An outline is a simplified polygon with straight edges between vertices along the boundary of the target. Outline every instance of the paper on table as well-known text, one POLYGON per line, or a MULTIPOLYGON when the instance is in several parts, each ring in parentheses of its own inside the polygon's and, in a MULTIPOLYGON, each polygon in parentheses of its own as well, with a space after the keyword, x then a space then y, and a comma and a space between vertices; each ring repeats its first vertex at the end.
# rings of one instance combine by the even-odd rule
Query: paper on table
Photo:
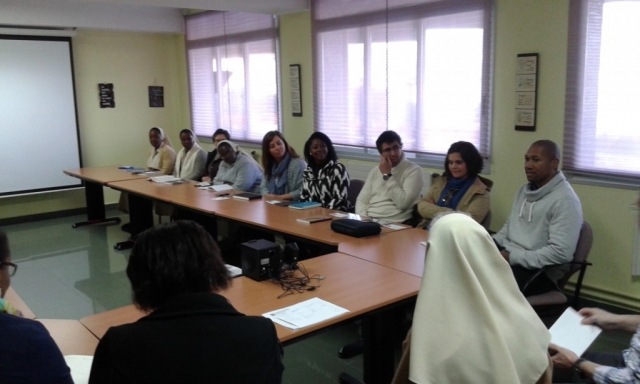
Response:
POLYGON ((427 244, 427 242, 425 241, 421 241, 420 244, 424 246, 428 245, 427 244))
POLYGON ((161 176, 151 177, 150 179, 155 182, 158 183, 162 183, 173 182, 177 180, 179 180, 181 179, 176 177, 169 175, 165 176, 161 176))
POLYGON ((348 217, 348 214, 339 212, 334 212, 336 213, 330 213, 331 216, 342 218, 348 217))
POLYGON ((75 384, 87 384, 89 380, 90 373, 93 359, 93 356, 81 355, 68 355, 64 357, 66 363, 69 367, 71 371, 72 378, 75 384))
POLYGON ((350 312, 350 311, 318 298, 313 298, 291 306, 276 310, 263 314, 263 316, 270 319, 275 322, 292 330, 295 330, 328 320, 334 317, 350 312))
POLYGON ((558 319, 549 330, 551 334, 551 342, 555 344, 570 350, 580 356, 581 356, 602 331, 598 326, 588 325, 581 324, 583 317, 570 306, 558 319))
POLYGON ((233 186, 226 184, 221 184, 219 185, 213 185, 209 187, 211 189, 217 192, 228 190, 233 190, 233 186))
POLYGON ((400 225, 392 224, 386 224, 382 226, 386 226, 385 227, 393 230, 397 230, 404 229, 405 227, 400 225))

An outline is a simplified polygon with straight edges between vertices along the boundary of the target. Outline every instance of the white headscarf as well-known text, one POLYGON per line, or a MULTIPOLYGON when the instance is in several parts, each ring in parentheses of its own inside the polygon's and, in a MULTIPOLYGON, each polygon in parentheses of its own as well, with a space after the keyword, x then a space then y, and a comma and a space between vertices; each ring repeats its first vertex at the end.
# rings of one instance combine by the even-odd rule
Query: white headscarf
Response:
POLYGON ((176 160, 175 166, 174 173, 177 177, 182 177, 183 171, 186 170, 189 172, 195 167, 196 155, 201 149, 197 135, 193 131, 186 129, 182 131, 188 131, 193 139, 193 144, 192 148, 188 152, 183 146, 177 155, 176 160))
POLYGON ((163 129, 159 127, 154 127, 149 131, 156 129, 160 132, 160 136, 161 142, 160 146, 157 149, 152 147, 149 157, 147 161, 147 168, 160 169, 160 164, 161 156, 159 156, 159 150, 165 145, 172 147, 172 144, 170 140, 166 135, 163 129))
POLYGON ((480 383, 501 384, 536 383, 548 366, 547 348, 550 341, 550 334, 519 290, 510 267, 500 254, 491 238, 485 229, 468 216, 461 214, 450 214, 437 221, 432 228, 429 237, 423 277, 413 319, 410 359, 410 380, 416 383, 435 383, 439 384, 480 383))
POLYGON ((219 142, 216 147, 216 157, 219 157, 219 147, 222 143, 226 143, 230 145, 237 153, 239 155, 244 155, 259 167, 259 168, 263 173, 263 169, 261 165, 255 160, 251 154, 245 150, 235 143, 230 140, 225 139, 219 142))

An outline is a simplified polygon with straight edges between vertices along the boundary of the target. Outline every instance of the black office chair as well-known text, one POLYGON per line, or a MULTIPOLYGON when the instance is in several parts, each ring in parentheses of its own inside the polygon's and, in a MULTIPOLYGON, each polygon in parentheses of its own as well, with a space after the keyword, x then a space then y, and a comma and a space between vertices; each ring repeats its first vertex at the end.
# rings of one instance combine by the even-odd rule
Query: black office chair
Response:
POLYGON ((567 264, 568 268, 564 275, 557 283, 559 290, 554 290, 544 293, 527 297, 526 299, 540 316, 546 316, 560 314, 567 308, 568 298, 563 291, 566 284, 573 274, 580 271, 579 276, 574 288, 571 306, 577 310, 583 281, 588 266, 593 264, 586 261, 593 243, 593 233, 591 227, 585 220, 582 225, 576 249, 572 261, 564 264, 547 266, 541 269, 527 282, 523 288, 523 292, 526 297, 526 289, 531 282, 551 268, 567 264))
POLYGON ((350 185, 348 189, 348 200, 350 204, 351 208, 350 211, 351 213, 355 212, 355 207, 357 198, 360 192, 363 187, 365 182, 363 180, 355 179, 351 179, 350 181, 350 185))

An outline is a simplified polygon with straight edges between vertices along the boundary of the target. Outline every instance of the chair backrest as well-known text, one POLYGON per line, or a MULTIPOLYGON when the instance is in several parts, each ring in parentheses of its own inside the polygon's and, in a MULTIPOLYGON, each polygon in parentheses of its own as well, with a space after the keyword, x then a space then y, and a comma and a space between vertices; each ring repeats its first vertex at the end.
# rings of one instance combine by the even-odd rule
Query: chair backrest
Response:
MULTIPOLYGON (((582 225, 579 237, 573 259, 574 262, 581 262, 586 261, 593 243, 593 232, 591 227, 585 220, 582 225)), ((558 282, 558 287, 563 288, 569 279, 573 274, 581 269, 581 264, 571 264, 567 272, 558 282)))
POLYGON ((364 185, 365 182, 363 180, 355 179, 351 179, 350 181, 350 185, 348 191, 348 201, 349 201, 352 208, 353 209, 355 209, 356 201, 359 194, 364 185))
POLYGON ((480 224, 489 232, 490 232, 490 228, 492 217, 492 215, 491 210, 489 210, 486 215, 485 217, 480 224))

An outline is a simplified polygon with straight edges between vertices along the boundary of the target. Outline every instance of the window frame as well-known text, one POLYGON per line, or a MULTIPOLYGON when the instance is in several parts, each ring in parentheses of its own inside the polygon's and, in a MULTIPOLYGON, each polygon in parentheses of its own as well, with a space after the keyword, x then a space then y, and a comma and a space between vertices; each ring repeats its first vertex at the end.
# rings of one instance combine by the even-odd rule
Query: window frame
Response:
MULTIPOLYGON (((243 101, 241 109, 246 111, 250 110, 251 89, 248 69, 249 57, 251 53, 248 45, 254 42, 265 41, 265 27, 253 30, 246 30, 227 34, 227 25, 223 23, 224 33, 216 36, 210 36, 190 41, 186 32, 185 35, 185 55, 187 62, 187 69, 190 109, 189 113, 192 123, 192 127, 200 142, 213 143, 211 136, 195 127, 194 107, 192 85, 193 81, 189 56, 191 49, 206 48, 214 50, 212 56, 216 60, 217 66, 221 66, 222 60, 227 57, 224 53, 232 43, 235 51, 241 52, 245 70, 243 101)), ((234 128, 233 119, 229 119, 228 126, 223 115, 231 114, 233 109, 240 109, 229 104, 228 108, 224 107, 226 97, 232 98, 219 87, 211 92, 211 97, 215 114, 210 116, 213 122, 212 134, 218 127, 229 131, 234 142, 248 146, 260 146, 263 135, 254 139, 250 138, 252 130, 249 123, 252 119, 250 114, 246 116, 247 122, 245 126, 234 128), (244 133, 242 137, 237 136, 240 132, 244 133)), ((275 76, 274 80, 276 90, 274 111, 276 115, 275 129, 282 132, 282 122, 283 116, 282 105, 279 32, 279 19, 277 15, 254 15, 260 17, 270 16, 273 21, 268 33, 273 35, 275 76)), ((244 13, 234 12, 208 11, 185 16, 185 25, 191 17, 202 17, 222 15, 243 15, 244 13)), ((216 71, 214 82, 219 84, 222 71, 216 71)), ((232 58, 241 56, 228 56, 232 58)), ((244 14, 250 16, 255 16, 250 14, 244 14)))
MULTIPOLYGON (((320 33, 331 31, 348 30, 358 26, 360 32, 368 36, 374 33, 371 28, 379 27, 381 20, 386 24, 401 21, 414 21, 416 30, 417 57, 416 68, 422 68, 425 58, 424 47, 421 42, 427 29, 424 18, 435 15, 450 15, 479 10, 484 12, 482 50, 483 54, 481 68, 479 130, 479 143, 478 148, 487 162, 483 173, 490 173, 492 118, 492 99, 494 48, 495 6, 492 0, 479 0, 474 2, 455 1, 424 4, 418 6, 420 12, 416 12, 416 8, 408 7, 393 10, 393 15, 389 16, 390 10, 375 10, 362 15, 356 14, 318 21, 313 15, 315 11, 312 7, 312 36, 315 56, 320 58, 319 48, 321 40, 320 33)), ((375 146, 376 137, 369 137, 364 145, 335 144, 338 155, 342 158, 375 162, 379 162, 379 154, 375 146)), ((410 160, 424 167, 440 169, 446 157, 446 148, 440 153, 405 148, 403 151, 410 160)), ((314 125, 314 130, 322 132, 321 122, 319 117, 325 107, 320 102, 319 92, 322 88, 322 83, 319 59, 314 59, 314 125)), ((416 127, 414 133, 416 141, 423 140, 424 133, 420 126, 425 123, 420 116, 424 113, 423 108, 415 107, 416 127)), ((422 71, 418 69, 416 73, 416 106, 422 105, 422 71)), ((366 56, 372 40, 365 36, 364 61, 363 65, 367 66, 369 61, 366 56)), ((365 69, 363 84, 363 89, 370 85, 365 77, 371 74, 365 69)), ((363 119, 371 118, 368 114, 363 113, 363 119)), ((363 98, 371 96, 364 90, 363 98)), ((368 125, 363 124, 362 129, 368 131, 368 125)), ((387 122, 387 129, 393 129, 387 122)), ((369 133, 358 131, 365 136, 369 133)))
MULTIPOLYGON (((582 134, 581 121, 583 117, 582 111, 583 107, 581 102, 587 93, 582 80, 587 70, 585 57, 587 50, 586 32, 588 25, 587 11, 592 13, 595 9, 590 9, 591 1, 583 0, 570 0, 569 15, 569 33, 567 47, 567 80, 565 98, 565 124, 563 146, 563 155, 568 158, 563 164, 563 171, 569 182, 577 184, 622 189, 637 190, 640 185, 640 171, 636 176, 607 173, 607 171, 585 169, 572 162, 577 144, 577 137, 582 134)), ((600 19, 602 19, 602 7, 607 0, 602 0, 599 11, 600 19)), ((601 35, 601 24, 599 27, 598 35, 601 35)), ((597 116, 591 118, 596 120, 597 116)))

